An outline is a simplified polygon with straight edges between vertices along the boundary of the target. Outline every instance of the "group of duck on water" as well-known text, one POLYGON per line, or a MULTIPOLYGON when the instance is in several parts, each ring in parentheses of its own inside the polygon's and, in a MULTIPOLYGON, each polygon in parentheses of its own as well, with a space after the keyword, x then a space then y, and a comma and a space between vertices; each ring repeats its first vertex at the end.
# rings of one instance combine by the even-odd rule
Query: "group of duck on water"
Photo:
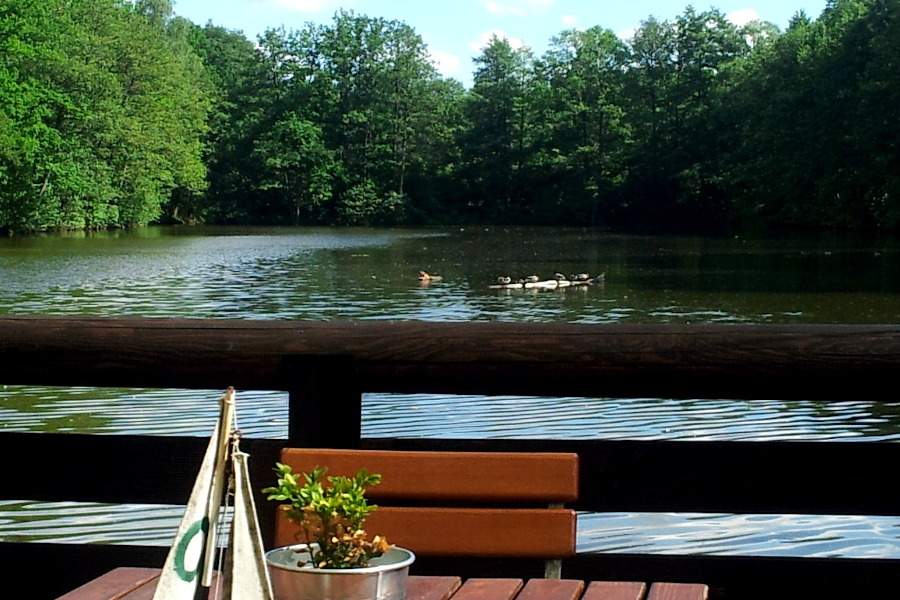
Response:
MULTIPOLYGON (((541 280, 538 276, 534 275, 515 280, 507 276, 498 277, 496 284, 488 286, 492 289, 512 289, 516 288, 551 289, 573 286, 600 284, 604 283, 605 274, 593 277, 586 273, 573 274, 568 277, 561 273, 556 273, 551 280, 541 280)), ((420 270, 418 280, 422 282, 442 281, 443 277, 431 274, 420 270)))
POLYGON ((595 278, 586 273, 573 274, 568 277, 561 273, 555 273, 552 279, 542 280, 537 276, 532 275, 527 277, 515 280, 507 276, 498 277, 496 284, 489 286, 492 289, 507 289, 511 288, 540 289, 551 289, 575 286, 602 284, 605 277, 603 273, 595 278))

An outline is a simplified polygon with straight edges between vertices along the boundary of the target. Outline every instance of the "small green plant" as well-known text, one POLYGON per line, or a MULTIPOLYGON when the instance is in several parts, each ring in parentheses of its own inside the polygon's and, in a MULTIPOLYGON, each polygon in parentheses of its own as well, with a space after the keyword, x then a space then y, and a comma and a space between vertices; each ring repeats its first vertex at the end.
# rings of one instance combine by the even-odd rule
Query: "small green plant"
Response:
POLYGON ((371 541, 362 527, 365 518, 378 507, 368 502, 365 496, 366 488, 381 482, 380 474, 369 474, 363 468, 353 477, 337 476, 327 477, 328 486, 322 482, 327 468, 318 468, 307 474, 295 474, 290 466, 276 462, 277 484, 262 490, 270 500, 291 503, 284 507, 288 518, 298 523, 304 532, 308 544, 317 544, 319 548, 311 547, 312 565, 321 568, 354 568, 367 566, 370 559, 380 556, 391 547, 383 537, 376 536, 371 541))

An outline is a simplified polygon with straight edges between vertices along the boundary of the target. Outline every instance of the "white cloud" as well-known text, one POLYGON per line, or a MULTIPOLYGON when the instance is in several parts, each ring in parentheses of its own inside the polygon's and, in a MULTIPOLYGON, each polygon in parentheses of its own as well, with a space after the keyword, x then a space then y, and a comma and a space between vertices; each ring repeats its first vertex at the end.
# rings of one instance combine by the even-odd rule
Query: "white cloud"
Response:
POLYGON ((440 51, 430 51, 430 57, 439 73, 444 76, 451 77, 457 74, 460 70, 461 62, 459 58, 449 53, 440 51))
POLYGON ((727 20, 735 25, 740 26, 744 25, 752 21, 760 19, 758 14, 753 8, 749 8, 736 11, 731 13, 726 16, 727 20))
POLYGON ((565 15, 561 17, 562 24, 569 28, 574 28, 577 26, 578 18, 573 15, 565 15))
POLYGON ((470 49, 474 52, 481 52, 488 44, 492 36, 495 36, 500 39, 506 38, 512 48, 517 49, 524 47, 526 45, 524 41, 520 39, 510 37, 500 30, 492 30, 481 33, 478 40, 469 44, 470 49))

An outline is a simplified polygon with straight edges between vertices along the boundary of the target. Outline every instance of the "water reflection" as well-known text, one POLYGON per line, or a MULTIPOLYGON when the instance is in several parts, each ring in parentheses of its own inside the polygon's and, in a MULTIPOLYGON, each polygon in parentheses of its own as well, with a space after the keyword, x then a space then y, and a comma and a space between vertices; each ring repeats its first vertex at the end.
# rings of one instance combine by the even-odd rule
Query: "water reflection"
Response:
POLYGON ((897 245, 884 242, 830 244, 824 251, 818 241, 788 241, 617 236, 591 231, 550 229, 471 229, 438 231, 297 229, 249 230, 168 229, 155 237, 15 238, 0 241, 0 315, 33 313, 212 317, 217 318, 478 320, 621 322, 887 323, 900 318, 900 265, 897 245), (550 291, 487 289, 498 275, 551 277, 554 272, 607 274, 606 285, 550 291), (443 281, 424 287, 416 281, 419 269, 444 276, 443 281))
POLYGON ((900 558, 900 544, 896 539, 900 521, 895 517, 773 515, 686 514, 648 513, 579 514, 579 539, 577 547, 579 552, 613 552, 675 554, 698 554, 874 558, 900 558))

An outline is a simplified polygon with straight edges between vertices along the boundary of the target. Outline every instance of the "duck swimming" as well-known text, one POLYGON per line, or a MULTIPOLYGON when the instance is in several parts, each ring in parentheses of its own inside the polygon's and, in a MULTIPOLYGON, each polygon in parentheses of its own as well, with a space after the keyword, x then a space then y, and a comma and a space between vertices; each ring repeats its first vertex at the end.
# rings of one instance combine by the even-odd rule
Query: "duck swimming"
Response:
POLYGON ((572 274, 568 277, 562 273, 558 272, 554 274, 552 279, 542 280, 537 275, 532 275, 514 280, 508 276, 503 276, 497 277, 496 284, 488 286, 492 289, 509 289, 514 288, 537 289, 548 289, 563 288, 571 286, 584 286, 594 284, 603 284, 604 280, 604 275, 602 274, 597 277, 593 278, 587 273, 572 274))
POLYGON ((496 284, 488 286, 492 289, 499 289, 520 288, 524 286, 523 280, 518 280, 515 282, 513 282, 511 277, 507 276, 501 276, 497 277, 496 284))
POLYGON ((559 283, 556 279, 546 280, 540 280, 536 278, 534 281, 526 282, 523 287, 530 288, 536 288, 541 289, 554 288, 559 287, 559 283))
POLYGON ((418 281, 423 282, 437 282, 442 281, 443 277, 438 275, 432 275, 424 271, 419 271, 418 281))
POLYGON ((554 280, 556 284, 556 287, 566 287, 574 283, 570 281, 561 273, 556 273, 554 276, 554 280))
POLYGON ((549 287, 549 282, 540 280, 538 276, 532 275, 521 280, 523 287, 531 289, 534 288, 542 288, 549 287))

